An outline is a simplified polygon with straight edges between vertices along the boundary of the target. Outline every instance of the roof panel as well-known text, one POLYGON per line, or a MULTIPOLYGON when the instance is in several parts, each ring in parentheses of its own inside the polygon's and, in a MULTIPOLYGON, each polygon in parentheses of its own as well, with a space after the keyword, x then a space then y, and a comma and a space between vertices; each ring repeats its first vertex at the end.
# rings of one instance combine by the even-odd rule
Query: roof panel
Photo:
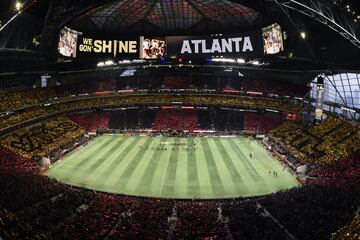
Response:
POLYGON ((131 26, 141 23, 148 23, 152 26, 164 31, 179 31, 191 29, 195 25, 201 22, 210 22, 228 26, 232 25, 238 29, 250 28, 260 14, 256 11, 243 5, 227 0, 120 0, 97 8, 79 17, 82 21, 80 22, 86 22, 86 18, 91 19, 100 30, 112 31, 131 30, 131 26))

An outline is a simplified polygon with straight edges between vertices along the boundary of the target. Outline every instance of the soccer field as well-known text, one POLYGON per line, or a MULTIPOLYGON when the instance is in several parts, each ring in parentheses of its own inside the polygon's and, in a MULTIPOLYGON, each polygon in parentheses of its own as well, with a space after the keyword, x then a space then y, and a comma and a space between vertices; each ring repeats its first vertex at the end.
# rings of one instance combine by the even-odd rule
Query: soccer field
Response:
POLYGON ((283 170, 279 162, 269 156, 264 148, 255 141, 248 138, 239 137, 233 138, 177 138, 134 136, 105 135, 96 138, 89 144, 79 149, 57 163, 47 171, 46 175, 71 185, 106 192, 137 196, 185 199, 214 199, 257 196, 269 194, 277 191, 294 187, 299 185, 297 181, 287 170, 283 170), (273 171, 279 172, 277 176, 273 175, 273 171), (252 152, 254 153, 252 158, 249 157, 252 152))

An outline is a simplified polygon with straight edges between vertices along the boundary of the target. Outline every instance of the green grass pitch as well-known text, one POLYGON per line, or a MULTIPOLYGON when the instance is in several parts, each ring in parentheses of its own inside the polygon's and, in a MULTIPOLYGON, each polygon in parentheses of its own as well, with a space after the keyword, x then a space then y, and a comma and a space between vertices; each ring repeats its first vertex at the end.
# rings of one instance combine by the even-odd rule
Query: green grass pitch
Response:
POLYGON ((279 162, 268 155, 265 149, 255 141, 245 137, 227 138, 216 137, 210 138, 177 138, 134 136, 105 135, 96 138, 89 144, 54 164, 52 168, 47 171, 45 175, 71 185, 99 191, 146 197, 185 199, 214 199, 259 196, 298 186, 298 182, 287 170, 283 170, 279 162), (273 176, 273 171, 278 171, 278 176, 273 176), (160 147, 167 150, 155 150, 160 147), (253 152, 253 159, 248 155, 253 152))

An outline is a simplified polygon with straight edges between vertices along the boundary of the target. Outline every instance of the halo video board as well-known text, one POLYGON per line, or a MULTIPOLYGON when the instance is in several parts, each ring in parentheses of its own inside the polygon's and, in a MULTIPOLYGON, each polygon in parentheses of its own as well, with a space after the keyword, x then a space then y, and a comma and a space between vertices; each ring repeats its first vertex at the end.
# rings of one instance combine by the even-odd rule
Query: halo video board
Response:
POLYGON ((102 37, 81 33, 66 27, 60 31, 59 44, 58 50, 60 54, 66 57, 81 58, 90 58, 139 59, 156 59, 166 57, 210 58, 216 56, 230 57, 235 58, 258 57, 279 53, 284 50, 283 38, 281 28, 277 23, 270 26, 256 31, 234 34, 219 34, 196 36, 151 36, 129 37, 102 37))

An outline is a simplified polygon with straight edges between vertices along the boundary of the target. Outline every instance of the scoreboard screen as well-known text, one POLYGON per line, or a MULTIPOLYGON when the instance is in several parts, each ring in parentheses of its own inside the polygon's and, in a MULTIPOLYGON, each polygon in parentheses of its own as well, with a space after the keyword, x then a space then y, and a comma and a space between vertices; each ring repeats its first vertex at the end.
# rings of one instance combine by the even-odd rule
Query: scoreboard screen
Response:
POLYGON ((249 32, 226 34, 215 34, 196 36, 144 36, 108 35, 102 36, 98 34, 86 33, 82 33, 69 28, 65 27, 59 32, 58 52, 63 56, 71 58, 77 58, 114 59, 152 59, 184 57, 187 58, 200 58, 205 59, 217 56, 235 58, 253 58, 280 53, 284 49, 282 31, 280 25, 275 23, 267 27, 249 32))
POLYGON ((263 33, 262 33, 264 45, 264 53, 265 55, 269 55, 276 54, 284 50, 284 48, 282 32, 280 25, 276 24, 274 24, 264 28, 263 29, 263 33))
POLYGON ((76 58, 77 48, 78 36, 82 34, 67 27, 64 27, 60 32, 59 37, 58 50, 60 54, 66 57, 71 57, 76 58))

